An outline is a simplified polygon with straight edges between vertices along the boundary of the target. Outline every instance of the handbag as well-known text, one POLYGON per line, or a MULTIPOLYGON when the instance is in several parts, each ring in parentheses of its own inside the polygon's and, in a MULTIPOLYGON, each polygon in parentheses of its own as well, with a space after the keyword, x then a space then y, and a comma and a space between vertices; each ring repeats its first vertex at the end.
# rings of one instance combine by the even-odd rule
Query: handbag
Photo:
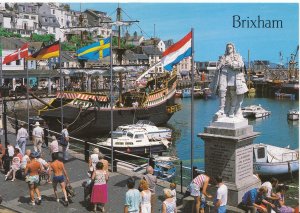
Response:
POLYGON ((73 188, 69 183, 66 187, 67 196, 74 197, 75 196, 75 192, 73 188))
POLYGON ((67 146, 68 144, 68 143, 63 136, 62 136, 59 142, 61 146, 67 146))
POLYGON ((62 132, 59 142, 61 146, 68 146, 68 142, 65 138, 65 134, 66 133, 62 132))

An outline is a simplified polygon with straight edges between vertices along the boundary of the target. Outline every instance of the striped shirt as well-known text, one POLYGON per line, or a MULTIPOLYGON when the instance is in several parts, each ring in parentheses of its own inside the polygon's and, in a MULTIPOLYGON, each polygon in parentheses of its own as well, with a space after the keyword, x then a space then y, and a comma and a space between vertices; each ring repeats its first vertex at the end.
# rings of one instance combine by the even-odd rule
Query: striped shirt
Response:
POLYGON ((195 178, 193 179, 193 183, 194 183, 200 187, 198 188, 202 188, 206 179, 206 175, 201 174, 199 175, 195 178))

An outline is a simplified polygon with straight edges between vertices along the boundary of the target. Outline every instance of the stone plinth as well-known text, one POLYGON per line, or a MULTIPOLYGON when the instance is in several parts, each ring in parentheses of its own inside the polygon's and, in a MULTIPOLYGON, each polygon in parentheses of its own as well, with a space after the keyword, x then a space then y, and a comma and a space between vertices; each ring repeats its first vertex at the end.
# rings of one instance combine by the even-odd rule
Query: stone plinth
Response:
POLYGON ((241 200, 244 193, 252 188, 260 186, 260 181, 253 174, 253 140, 260 134, 257 132, 253 132, 253 126, 248 124, 248 120, 244 119, 230 118, 226 117, 212 123, 204 129, 204 133, 197 134, 205 141, 205 170, 208 176, 212 177, 216 177, 217 175, 221 175, 225 183, 228 187, 228 205, 236 206, 241 200))

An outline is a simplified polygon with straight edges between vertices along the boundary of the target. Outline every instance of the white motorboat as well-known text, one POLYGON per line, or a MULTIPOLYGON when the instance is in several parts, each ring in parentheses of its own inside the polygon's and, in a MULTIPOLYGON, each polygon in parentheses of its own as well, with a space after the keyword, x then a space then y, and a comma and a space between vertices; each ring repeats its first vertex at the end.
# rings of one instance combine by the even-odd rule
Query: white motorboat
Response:
MULTIPOLYGON (((148 133, 146 130, 133 128, 126 131, 120 136, 113 135, 113 144, 114 150, 132 154, 140 155, 159 154, 165 151, 169 147, 170 143, 167 139, 150 137, 149 138, 148 133)), ((100 142, 97 144, 108 148, 111 148, 111 138, 108 138, 106 141, 100 142)))
POLYGON ((160 139, 164 139, 171 140, 172 132, 172 130, 168 128, 164 127, 157 127, 153 122, 146 120, 139 120, 136 124, 126 125, 119 126, 114 132, 113 130, 113 135, 114 137, 118 136, 125 135, 128 130, 135 129, 146 130, 149 138, 160 139))
POLYGON ((252 105, 244 107, 243 106, 242 111, 243 117, 249 118, 248 117, 256 118, 260 118, 268 116, 271 114, 271 111, 265 110, 265 109, 260 106, 262 105, 252 105))
POLYGON ((283 148, 271 145, 265 144, 259 143, 261 144, 254 144, 253 151, 254 149, 253 164, 253 169, 255 173, 262 175, 278 175, 290 173, 294 172, 299 171, 299 151, 288 149, 290 148, 283 148))
POLYGON ((296 121, 299 120, 299 111, 296 109, 292 109, 294 110, 290 110, 287 115, 288 120, 296 121))

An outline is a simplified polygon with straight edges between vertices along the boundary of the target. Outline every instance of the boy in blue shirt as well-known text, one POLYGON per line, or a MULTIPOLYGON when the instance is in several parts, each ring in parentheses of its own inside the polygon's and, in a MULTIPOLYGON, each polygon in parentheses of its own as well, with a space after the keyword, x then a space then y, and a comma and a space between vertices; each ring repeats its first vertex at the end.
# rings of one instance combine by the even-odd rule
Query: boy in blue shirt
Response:
POLYGON ((129 178, 127 181, 127 184, 128 190, 126 193, 124 211, 124 213, 139 213, 141 210, 140 206, 141 202, 141 197, 140 192, 136 189, 134 188, 135 184, 135 180, 133 178, 129 178))

